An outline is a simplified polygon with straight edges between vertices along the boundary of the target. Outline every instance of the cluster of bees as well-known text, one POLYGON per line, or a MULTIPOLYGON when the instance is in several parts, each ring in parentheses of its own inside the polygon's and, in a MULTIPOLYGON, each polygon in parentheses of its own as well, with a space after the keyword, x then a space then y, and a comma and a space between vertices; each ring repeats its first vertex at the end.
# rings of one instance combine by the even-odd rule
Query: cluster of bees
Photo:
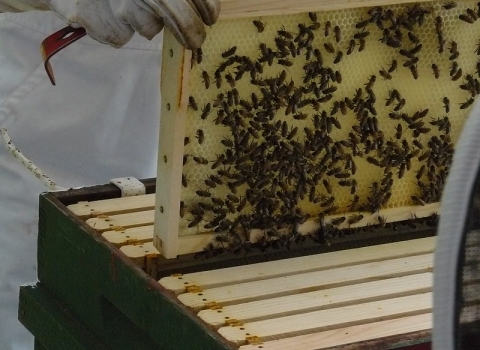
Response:
MULTIPOLYGON (((355 24, 356 32, 351 38, 344 38, 340 27, 329 21, 320 23, 315 13, 308 13, 305 23, 299 23, 295 32, 279 27, 272 46, 262 43, 258 44, 259 55, 254 58, 239 54, 236 46, 224 50, 219 66, 212 72, 202 71, 201 76, 205 89, 217 88, 220 92, 215 99, 200 107, 192 95, 189 99, 189 107, 198 113, 198 117, 225 128, 230 136, 219 140, 223 151, 213 159, 191 154, 184 155, 184 165, 189 162, 211 168, 202 186, 195 190, 196 200, 180 203, 180 216, 187 221, 189 228, 199 227, 217 233, 215 241, 209 244, 198 256, 210 256, 225 252, 249 252, 254 246, 260 249, 288 247, 307 238, 299 232, 299 226, 309 220, 318 220, 320 228, 309 236, 317 243, 346 232, 337 228, 341 223, 355 224, 364 218, 362 212, 377 212, 389 204, 395 180, 415 171, 417 189, 411 196, 411 203, 421 205, 439 201, 452 160, 454 145, 450 137, 451 125, 448 115, 454 107, 446 95, 442 100, 444 115, 432 116, 428 108, 409 113, 405 111, 406 100, 397 89, 390 90, 386 101, 377 99, 374 86, 379 79, 392 80, 398 70, 407 69, 416 80, 419 76, 418 66, 423 45, 415 31, 427 23, 434 24, 439 54, 446 54, 452 66, 448 74, 468 96, 458 107, 468 108, 480 92, 480 62, 475 73, 465 74, 457 62, 460 54, 454 41, 449 42, 444 34, 442 16, 433 17, 433 8, 427 5, 415 4, 398 11, 376 7, 369 9, 365 18, 355 24), (368 77, 351 96, 337 96, 336 92, 344 78, 338 66, 345 57, 368 49, 369 40, 378 40, 388 48, 396 50, 399 55, 387 67, 368 77), (370 184, 367 196, 360 198, 357 177, 359 158, 378 169, 381 179, 370 184), (339 206, 336 199, 337 188, 342 188, 352 197, 348 206, 339 206), (382 130, 382 122, 385 118, 396 124, 395 133, 391 135, 382 130), (303 75, 300 80, 289 75, 290 68, 301 63, 303 75), (264 230, 264 235, 253 245, 248 234, 254 229, 264 230), (245 79, 254 87, 247 96, 237 87, 245 79), (280 66, 282 71, 273 76, 266 74, 267 67, 280 66), (326 222, 325 215, 357 212, 326 222), (380 104, 391 109, 387 116, 376 112, 380 104), (313 43, 320 35, 322 44, 313 43), (346 137, 334 137, 341 131, 346 137)), ((460 21, 474 23, 480 15, 480 6, 458 16, 460 21)), ((185 145, 195 142, 202 145, 206 137, 204 130, 198 129, 194 137, 185 137, 185 145)), ((263 33, 266 24, 256 19, 252 24, 258 33, 263 33)), ((193 54, 193 64, 201 64, 203 57, 200 49, 193 54)), ((443 74, 435 62, 430 73, 437 79, 443 74)), ((378 216, 378 227, 388 226, 386 217, 378 216)), ((446 11, 455 8, 456 3, 449 2, 442 5, 446 11)), ((182 174, 183 187, 189 187, 188 174, 182 174)), ((435 225, 437 220, 436 216, 427 220, 427 224, 435 225)), ((406 224, 415 226, 417 221, 413 218, 406 224)))

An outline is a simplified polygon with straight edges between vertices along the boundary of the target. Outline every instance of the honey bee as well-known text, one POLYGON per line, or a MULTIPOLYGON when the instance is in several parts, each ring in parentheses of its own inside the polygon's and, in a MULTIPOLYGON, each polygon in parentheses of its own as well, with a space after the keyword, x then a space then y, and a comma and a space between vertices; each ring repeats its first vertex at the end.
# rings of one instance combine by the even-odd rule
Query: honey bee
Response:
POLYGON ((288 67, 292 66, 293 64, 294 63, 290 60, 286 59, 280 59, 276 62, 278 62, 278 64, 288 67))
POLYGON ((325 48, 327 52, 331 53, 335 53, 335 50, 332 44, 330 43, 324 43, 324 48, 325 48))
POLYGON ((402 136, 402 126, 399 122, 399 124, 397 124, 396 131, 395 135, 396 139, 400 140, 402 136))
POLYGON ((370 32, 366 31, 361 31, 363 32, 358 32, 355 34, 354 35, 354 39, 365 39, 368 35, 369 37, 370 32))
POLYGON ((207 191, 203 190, 197 190, 196 193, 198 196, 203 197, 211 197, 211 193, 207 191))
POLYGON ((352 225, 360 222, 364 217, 362 214, 354 214, 349 217, 348 221, 347 221, 349 225, 352 225))
POLYGON ((398 39, 391 36, 389 36, 386 41, 387 46, 394 48, 399 48, 401 47, 401 43, 398 39))
POLYGON ((395 113, 396 112, 402 109, 404 106, 406 102, 406 100, 402 98, 398 103, 394 109, 395 113))
POLYGON ((208 164, 208 160, 200 156, 194 156, 193 158, 196 163, 204 165, 208 164))
POLYGON ((331 26, 331 22, 329 21, 328 20, 325 24, 324 33, 325 37, 328 37, 330 33, 331 26))
POLYGON ((234 55, 237 49, 237 46, 234 46, 229 49, 223 52, 222 55, 223 58, 228 58, 230 56, 234 55))
POLYGON ((397 60, 393 59, 393 60, 388 70, 388 73, 391 73, 395 71, 397 67, 397 60))
POLYGON ((418 196, 414 195, 412 195, 411 198, 414 203, 418 205, 424 206, 426 203, 425 201, 418 196))
POLYGON ((460 109, 464 109, 468 108, 472 103, 473 105, 474 99, 472 98, 467 99, 464 103, 460 104, 460 109))
POLYGON ((182 174, 182 186, 186 188, 188 187, 188 180, 185 174, 182 174))
POLYGON ((361 38, 359 41, 359 47, 358 51, 361 52, 365 49, 366 42, 364 38, 361 38))
POLYGON ((411 142, 419 149, 423 149, 424 148, 423 144, 419 141, 415 139, 411 142))
POLYGON ((391 80, 392 78, 391 74, 389 72, 382 68, 379 72, 380 75, 386 80, 391 80))
POLYGON ((451 76, 452 81, 456 81, 456 80, 460 79, 460 78, 462 75, 462 70, 463 69, 459 68, 454 75, 451 76))
POLYGON ((473 9, 467 8, 466 11, 468 16, 474 20, 472 21, 476 21, 478 19, 478 15, 473 9))
POLYGON ((449 1, 445 3, 441 6, 446 10, 449 10, 457 7, 457 4, 456 3, 452 1, 449 1))
POLYGON ((356 45, 356 41, 353 39, 351 39, 348 46, 346 53, 348 55, 350 55, 354 50, 356 45))
POLYGON ((293 39, 293 35, 289 32, 287 31, 282 27, 281 29, 277 31, 277 34, 280 36, 290 40, 293 39))
POLYGON ((459 17, 459 19, 467 23, 472 24, 476 21, 473 18, 467 14, 460 14, 459 17))
POLYGON ((343 57, 343 53, 342 51, 338 51, 334 60, 333 63, 336 64, 340 62, 341 62, 341 61, 343 57))
POLYGON ((265 29, 266 24, 265 24, 258 20, 254 20, 253 23, 254 25, 257 29, 258 33, 262 33, 265 29))
POLYGON ((217 88, 220 89, 222 87, 222 83, 223 81, 221 73, 217 71, 215 71, 214 75, 215 79, 215 83, 217 88))
POLYGON ((360 29, 365 27, 370 23, 370 19, 365 19, 367 20, 361 20, 361 21, 356 23, 355 28, 360 29))
POLYGON ((343 223, 346 219, 346 217, 342 216, 344 217, 340 217, 333 219, 332 218, 331 224, 334 226, 338 226, 343 223))
POLYGON ((184 218, 185 212, 185 205, 184 201, 180 201, 180 209, 179 213, 181 218, 184 218))
POLYGON ((443 99, 442 99, 446 113, 449 113, 450 111, 450 99, 449 101, 448 97, 443 97, 443 99))
POLYGON ((439 67, 435 63, 431 65, 435 78, 438 79, 440 75, 439 67))
POLYGON ((418 171, 416 175, 417 180, 420 180, 423 176, 425 173, 426 169, 426 165, 424 164, 423 164, 418 171))
POLYGON ((296 120, 305 120, 308 116, 308 114, 304 113, 298 113, 294 115, 293 114, 293 118, 296 120))
POLYGON ((408 68, 416 65, 419 59, 418 57, 413 57, 413 58, 407 61, 403 64, 403 66, 408 68))
POLYGON ((380 216, 380 214, 377 219, 378 219, 379 224, 381 227, 385 227, 387 222, 386 223, 386 218, 384 216, 380 216))
POLYGON ((209 103, 208 102, 202 110, 201 116, 200 116, 202 120, 205 120, 210 113, 211 111, 211 104, 209 103))
POLYGON ((314 12, 309 12, 308 15, 311 21, 314 23, 318 22, 317 14, 314 12))
POLYGON ((198 106, 193 96, 190 96, 189 99, 189 107, 191 107, 194 111, 198 111, 198 106))
POLYGON ((335 37, 336 42, 339 43, 341 39, 341 30, 339 26, 338 25, 334 27, 334 31, 335 37))
POLYGON ((418 44, 419 43, 419 39, 418 38, 413 32, 409 31, 408 33, 408 37, 411 42, 415 44, 418 44))
POLYGON ((199 224, 203 219, 203 217, 201 216, 197 216, 188 224, 188 228, 192 228, 199 225, 199 224))
POLYGON ((235 86, 235 80, 231 74, 229 73, 225 75, 225 78, 229 84, 231 88, 234 88, 235 86))
POLYGON ((192 68, 194 63, 199 64, 202 62, 203 58, 203 52, 201 48, 199 48, 197 49, 192 51, 192 68))
POLYGON ((410 70, 414 79, 417 80, 418 78, 418 73, 417 66, 415 65, 413 65, 409 67, 410 70))
POLYGON ((331 195, 333 191, 333 189, 330 183, 327 179, 324 179, 323 182, 323 184, 325 188, 328 193, 329 194, 331 195))
POLYGON ((205 138, 204 133, 205 132, 201 129, 198 129, 196 133, 196 137, 198 141, 199 144, 203 144, 205 138))
POLYGON ((203 83, 204 83, 206 89, 208 89, 210 86, 210 77, 208 73, 209 72, 203 71, 202 74, 203 83))

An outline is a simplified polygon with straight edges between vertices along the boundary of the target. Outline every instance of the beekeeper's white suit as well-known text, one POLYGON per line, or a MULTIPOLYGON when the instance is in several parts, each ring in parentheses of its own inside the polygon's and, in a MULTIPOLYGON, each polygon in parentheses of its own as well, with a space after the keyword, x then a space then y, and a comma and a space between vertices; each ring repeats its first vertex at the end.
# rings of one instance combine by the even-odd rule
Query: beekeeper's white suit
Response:
MULTIPOLYGON (((39 11, 0 14, 0 128, 6 128, 16 146, 62 187, 74 187, 105 183, 115 177, 131 176, 142 178, 155 177, 159 119, 159 71, 161 51, 161 36, 156 36, 151 42, 137 35, 129 41, 134 29, 150 39, 164 27, 160 15, 168 25, 176 13, 162 13, 151 4, 158 1, 164 8, 173 7, 184 0, 149 1, 131 0, 138 8, 130 7, 130 0, 111 1, 123 11, 108 11, 108 0, 95 1, 91 3, 104 3, 107 9, 88 9, 89 0, 71 1, 72 7, 65 7, 69 0, 49 1, 21 0, 0 0, 0 12, 29 10, 34 5, 44 10, 49 6, 58 13, 39 11), (89 35, 100 41, 122 48, 116 49, 87 37, 83 38, 56 55, 52 61, 57 82, 57 87, 51 85, 43 67, 39 46, 45 37, 66 26, 66 21, 86 27, 89 35), (95 16, 103 16, 117 24, 102 26, 106 21, 95 23, 95 16), (75 8, 85 3, 85 8, 75 8)), ((1 146, 0 151, 0 350, 33 349, 33 338, 17 319, 19 285, 36 279, 36 256, 38 205, 38 196, 46 188, 1 146)), ((179 26, 177 37, 187 46, 194 47, 203 41, 204 32, 197 27, 179 26)), ((203 11, 209 11, 213 23, 218 15, 218 0, 193 0, 189 6, 203 7, 206 3, 210 8, 196 8, 194 12, 207 24, 203 11)), ((191 23, 181 17, 180 23, 191 23)))

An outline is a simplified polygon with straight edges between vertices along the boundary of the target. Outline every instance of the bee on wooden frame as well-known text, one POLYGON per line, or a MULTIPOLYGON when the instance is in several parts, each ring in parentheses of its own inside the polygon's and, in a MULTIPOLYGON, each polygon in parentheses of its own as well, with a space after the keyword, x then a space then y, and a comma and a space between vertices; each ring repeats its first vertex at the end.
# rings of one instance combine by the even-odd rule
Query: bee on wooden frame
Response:
POLYGON ((202 120, 205 120, 207 118, 211 111, 211 106, 210 102, 205 105, 205 106, 202 110, 201 116, 200 116, 202 120))
POLYGON ((453 1, 449 1, 445 3, 441 6, 446 10, 450 10, 457 7, 457 4, 453 1))
POLYGON ((348 222, 349 225, 353 225, 360 222, 364 217, 362 214, 354 214, 349 217, 347 222, 348 222))
POLYGON ((461 104, 460 105, 460 109, 465 109, 469 107, 469 106, 473 104, 474 100, 473 98, 470 98, 468 99, 464 102, 461 104))
POLYGON ((324 43, 324 47, 326 51, 333 54, 334 52, 335 54, 335 49, 331 43, 324 43))
POLYGON ((201 48, 199 48, 197 49, 192 51, 192 68, 194 63, 199 64, 202 62, 203 58, 203 52, 201 48))
POLYGON ((252 22, 253 24, 257 29, 258 33, 262 33, 265 29, 266 24, 265 24, 262 22, 258 20, 255 20, 252 22))
POLYGON ((369 37, 370 32, 366 31, 361 31, 363 32, 358 32, 354 34, 354 39, 365 39, 368 35, 369 37))
POLYGON ((392 75, 389 72, 382 68, 379 72, 379 73, 384 79, 385 80, 390 80, 392 79, 392 75))
POLYGON ((234 46, 229 49, 228 49, 222 53, 222 57, 224 58, 228 58, 230 56, 234 55, 237 49, 237 46, 234 46))
POLYGON ((387 222, 386 223, 386 218, 383 216, 379 215, 377 219, 378 219, 379 224, 381 227, 385 227, 387 222))
POLYGON ((198 111, 198 106, 196 102, 194 97, 193 96, 189 96, 189 107, 191 107, 194 111, 198 111))
POLYGON ((361 38, 359 41, 359 46, 358 51, 361 52, 365 49, 366 42, 364 38, 361 38))
POLYGON ((194 219, 190 221, 190 222, 187 226, 188 228, 192 228, 199 225, 199 224, 203 219, 203 217, 201 216, 196 216, 198 217, 194 217, 194 219))
POLYGON ((194 156, 193 158, 195 162, 199 164, 204 165, 208 164, 208 160, 200 156, 194 156))
POLYGON ((210 77, 208 73, 209 72, 203 71, 202 74, 203 83, 204 83, 206 89, 208 89, 210 86, 210 77))
POLYGON ((442 102, 443 102, 446 113, 449 113, 450 111, 450 99, 449 101, 448 97, 443 97, 442 102))
POLYGON ((417 65, 413 65, 409 67, 410 70, 414 79, 417 80, 419 76, 418 74, 417 65))
POLYGON ((438 79, 440 75, 440 73, 438 65, 434 63, 434 64, 431 65, 432 71, 433 69, 433 73, 436 79, 438 79))
POLYGON ((341 61, 343 57, 343 53, 342 51, 338 51, 334 60, 333 63, 336 64, 340 62, 341 62, 341 61))
POLYGON ((470 16, 471 15, 465 14, 460 14, 459 17, 459 19, 467 23, 472 24, 475 22, 475 19, 470 16))
POLYGON ((338 44, 341 40, 341 30, 339 26, 337 24, 334 28, 335 39, 338 44))
POLYGON ((182 186, 186 188, 188 187, 188 180, 186 175, 184 174, 182 174, 182 186))
POLYGON ((331 23, 332 22, 328 21, 325 24, 324 33, 325 37, 328 37, 330 35, 331 23))

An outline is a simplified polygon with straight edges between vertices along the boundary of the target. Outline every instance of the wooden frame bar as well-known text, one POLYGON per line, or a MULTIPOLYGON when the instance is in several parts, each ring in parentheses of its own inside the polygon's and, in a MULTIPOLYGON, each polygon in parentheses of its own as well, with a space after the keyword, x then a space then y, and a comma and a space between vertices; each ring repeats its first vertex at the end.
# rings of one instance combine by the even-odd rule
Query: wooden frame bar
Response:
POLYGON ((185 130, 185 119, 188 100, 186 92, 190 66, 191 51, 186 50, 176 41, 171 32, 166 31, 164 35, 162 62, 161 88, 162 94, 161 99, 162 103, 161 114, 158 161, 157 173, 159 177, 157 181, 155 212, 155 221, 154 246, 167 258, 173 258, 177 256, 178 245, 179 205, 180 201, 183 146, 185 130))
POLYGON ((407 0, 341 0, 337 1, 333 0, 221 0, 221 7, 220 19, 227 19, 264 16, 291 14, 312 11, 321 11, 336 10, 350 8, 366 7, 407 3, 417 3, 423 1, 407 0))

